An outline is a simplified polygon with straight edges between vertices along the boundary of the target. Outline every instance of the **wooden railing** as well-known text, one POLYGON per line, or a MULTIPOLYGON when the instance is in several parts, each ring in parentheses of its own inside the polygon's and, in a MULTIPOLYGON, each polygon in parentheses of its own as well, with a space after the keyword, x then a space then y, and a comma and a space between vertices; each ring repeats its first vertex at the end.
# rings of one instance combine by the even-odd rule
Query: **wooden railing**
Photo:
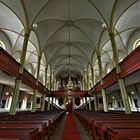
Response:
MULTIPOLYGON (((2 70, 8 74, 18 79, 20 76, 19 72, 20 64, 8 53, 0 47, 0 69, 2 70)), ((37 88, 36 83, 37 79, 24 68, 24 69, 22 77, 22 82, 24 83, 33 89, 39 89, 37 90, 43 94, 49 91, 48 90, 47 88, 46 91, 44 90, 45 88, 42 83, 39 82, 38 86, 37 88)))
POLYGON ((40 82, 39 81, 38 87, 38 91, 42 93, 45 93, 44 88, 45 88, 43 84, 40 82))
POLYGON ((111 85, 117 81, 117 74, 115 69, 112 70, 112 71, 103 78, 103 88, 105 88, 111 85))
MULTIPOLYGON (((98 82, 95 86, 95 88, 94 93, 98 93, 102 88, 108 88, 106 87, 110 86, 116 82, 117 82, 118 78, 123 78, 127 76, 140 69, 140 46, 137 48, 132 52, 119 64, 121 69, 121 73, 119 74, 117 74, 115 68, 103 78, 103 84, 102 86, 100 82, 98 82)), ((92 88, 90 91, 92 92, 92 88)))
POLYGON ((139 69, 140 69, 140 46, 137 48, 124 59, 120 64, 121 70, 121 75, 120 73, 121 78, 125 77, 126 76, 139 69))
MULTIPOLYGON (((88 96, 88 92, 86 91, 72 91, 70 96, 79 97, 84 97, 88 96)), ((51 94, 51 96, 56 97, 64 97, 68 96, 66 92, 64 91, 52 91, 51 94)))
POLYGON ((8 53, 0 47, 0 69, 1 69, 10 75, 11 75, 16 78, 20 77, 19 76, 19 70, 20 64, 8 53))
POLYGON ((25 69, 24 68, 23 74, 23 78, 22 79, 23 83, 27 84, 29 86, 34 89, 36 89, 37 88, 36 83, 36 78, 25 69))

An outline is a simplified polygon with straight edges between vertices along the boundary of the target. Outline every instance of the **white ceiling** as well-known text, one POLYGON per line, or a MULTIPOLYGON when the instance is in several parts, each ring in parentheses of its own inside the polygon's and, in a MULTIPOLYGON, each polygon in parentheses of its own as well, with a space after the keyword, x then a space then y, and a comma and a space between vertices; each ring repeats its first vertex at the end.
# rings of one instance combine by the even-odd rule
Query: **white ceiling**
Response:
MULTIPOLYGON (((106 29, 110 28, 112 23, 114 29, 116 34, 117 34, 116 39, 118 49, 126 52, 128 42, 130 38, 132 33, 137 29, 139 29, 140 23, 140 0, 0 0, 0 30, 3 30, 9 38, 11 43, 12 51, 21 50, 22 48, 23 39, 22 35, 27 31, 32 30, 30 37, 30 43, 28 43, 28 51, 35 53, 29 59, 29 63, 33 63, 34 67, 37 62, 37 58, 35 58, 39 53, 44 52, 46 57, 47 58, 43 57, 53 70, 56 76, 62 75, 62 76, 71 71, 72 74, 82 76, 84 72, 88 67, 90 63, 96 71, 98 71, 98 65, 94 64, 96 61, 96 52, 102 51, 102 55, 103 65, 104 66, 108 63, 113 63, 112 51, 108 33, 102 25, 106 24, 106 29), (36 23, 37 27, 33 27, 36 23), (116 5, 116 9, 114 8, 116 5)), ((123 57, 128 56, 124 52, 123 57)))

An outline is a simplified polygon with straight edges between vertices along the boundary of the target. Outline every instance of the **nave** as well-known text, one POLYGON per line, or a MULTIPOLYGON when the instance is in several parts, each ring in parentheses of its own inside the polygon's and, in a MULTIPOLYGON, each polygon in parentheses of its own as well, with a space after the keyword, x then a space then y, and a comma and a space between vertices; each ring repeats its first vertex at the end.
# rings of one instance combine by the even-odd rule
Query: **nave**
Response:
POLYGON ((41 140, 58 139, 76 139, 119 140, 131 139, 132 140, 139 139, 139 126, 140 100, 140 17, 140 0, 0 0, 0 121, 0 139, 7 139, 4 137, 11 139, 41 140))

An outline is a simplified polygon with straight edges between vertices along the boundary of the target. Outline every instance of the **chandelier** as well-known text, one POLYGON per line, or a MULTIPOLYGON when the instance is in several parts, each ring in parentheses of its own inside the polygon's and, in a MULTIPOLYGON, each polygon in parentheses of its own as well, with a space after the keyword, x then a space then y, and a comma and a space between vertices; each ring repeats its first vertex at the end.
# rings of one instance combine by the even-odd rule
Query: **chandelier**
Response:
POLYGON ((68 84, 67 82, 66 88, 69 90, 72 90, 74 86, 73 84, 73 80, 72 82, 71 78, 69 74, 68 84))

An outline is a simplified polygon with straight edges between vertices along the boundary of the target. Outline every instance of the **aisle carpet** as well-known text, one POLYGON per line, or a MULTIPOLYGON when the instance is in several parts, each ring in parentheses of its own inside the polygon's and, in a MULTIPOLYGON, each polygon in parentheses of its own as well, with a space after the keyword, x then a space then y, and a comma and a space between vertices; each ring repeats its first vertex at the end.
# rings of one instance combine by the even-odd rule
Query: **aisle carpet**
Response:
POLYGON ((75 122, 73 121, 73 117, 71 113, 70 112, 67 116, 65 123, 64 129, 63 133, 62 140, 81 140, 80 135, 76 126, 75 122))

